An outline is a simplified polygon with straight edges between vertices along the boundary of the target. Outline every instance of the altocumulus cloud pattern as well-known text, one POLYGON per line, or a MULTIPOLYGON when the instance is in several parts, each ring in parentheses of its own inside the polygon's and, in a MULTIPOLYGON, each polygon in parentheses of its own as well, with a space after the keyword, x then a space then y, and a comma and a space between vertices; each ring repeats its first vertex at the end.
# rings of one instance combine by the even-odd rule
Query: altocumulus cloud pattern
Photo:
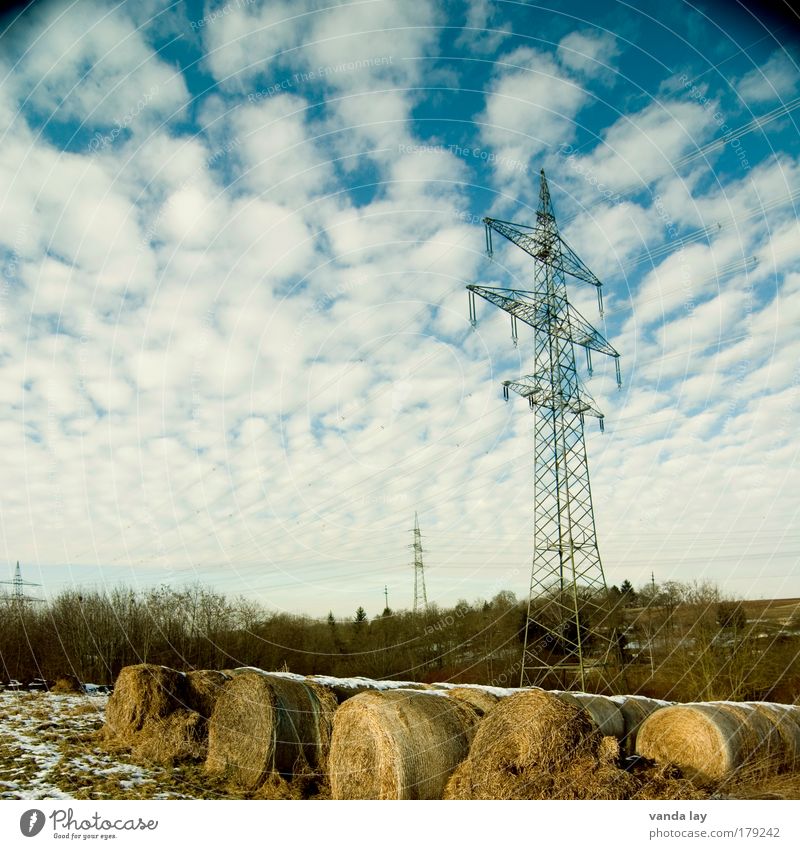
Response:
MULTIPOLYGON (((709 579, 738 596, 798 596, 796 515, 800 270, 797 49, 791 23, 731 4, 564 2, 554 9, 508 2, 356 2, 40 3, 4 21, 0 67, 2 202, 0 206, 0 445, 6 479, 0 511, 5 557, 51 594, 68 585, 183 583, 198 580, 287 609, 344 614, 369 599, 382 607, 384 584, 410 607, 412 574, 408 550, 415 510, 425 536, 427 596, 441 604, 507 589, 527 593, 532 535, 532 420, 522 405, 503 404, 499 381, 530 372, 533 340, 523 332, 515 349, 503 318, 483 307, 477 331, 469 326, 465 285, 528 288, 530 271, 521 252, 499 245, 491 263, 485 255, 482 216, 526 222, 534 217, 539 169, 546 169, 562 233, 604 284, 606 312, 599 329, 621 353, 625 384, 618 392, 612 367, 599 363, 587 386, 606 416, 606 434, 587 430, 597 527, 609 583, 709 579)), ((593 292, 575 291, 576 308, 594 319, 593 292)))

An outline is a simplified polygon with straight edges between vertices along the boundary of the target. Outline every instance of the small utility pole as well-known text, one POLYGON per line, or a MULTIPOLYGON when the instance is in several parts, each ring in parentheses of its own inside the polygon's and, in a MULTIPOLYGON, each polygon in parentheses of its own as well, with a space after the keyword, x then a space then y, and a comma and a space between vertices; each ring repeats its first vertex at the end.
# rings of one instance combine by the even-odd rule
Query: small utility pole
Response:
POLYGON ((428 606, 424 575, 423 554, 420 531, 417 513, 415 511, 414 541, 412 546, 414 553, 414 596, 413 613, 418 613, 425 612, 428 606))
POLYGON ((26 586, 35 587, 42 586, 36 583, 23 580, 19 561, 17 561, 13 580, 9 581, 0 581, 0 584, 12 585, 13 589, 11 596, 6 598, 16 607, 22 607, 29 603, 34 603, 43 601, 44 600, 26 595, 24 589, 26 586))

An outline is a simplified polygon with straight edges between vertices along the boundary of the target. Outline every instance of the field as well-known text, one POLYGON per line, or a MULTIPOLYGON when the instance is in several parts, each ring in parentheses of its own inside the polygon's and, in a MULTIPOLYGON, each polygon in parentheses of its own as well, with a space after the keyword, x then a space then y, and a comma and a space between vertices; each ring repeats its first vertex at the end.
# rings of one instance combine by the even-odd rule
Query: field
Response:
MULTIPOLYGON (((34 800, 45 799, 158 799, 286 798, 285 789, 277 796, 267 787, 252 791, 226 786, 221 780, 207 774, 202 763, 186 762, 169 767, 134 760, 128 749, 107 740, 102 732, 108 696, 62 695, 48 693, 4 692, 0 695, 0 799, 34 800)), ((775 775, 760 769, 739 773, 713 787, 697 788, 697 792, 684 788, 679 798, 715 799, 800 799, 800 774, 796 772, 775 775)), ((312 793, 292 794, 292 798, 330 798, 329 789, 319 788, 312 793)))
POLYGON ((0 694, 0 799, 175 799, 228 798, 228 793, 203 774, 201 766, 191 764, 170 768, 134 763, 127 752, 110 748, 104 745, 100 734, 107 696, 59 695, 46 693, 4 692, 0 694))

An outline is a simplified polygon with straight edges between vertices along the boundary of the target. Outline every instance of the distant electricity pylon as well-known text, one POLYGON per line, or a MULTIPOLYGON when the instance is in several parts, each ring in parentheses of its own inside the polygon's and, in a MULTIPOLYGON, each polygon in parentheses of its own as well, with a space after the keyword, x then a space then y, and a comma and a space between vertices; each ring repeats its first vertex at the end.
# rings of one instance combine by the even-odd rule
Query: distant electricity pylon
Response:
POLYGON ((11 585, 13 588, 11 596, 6 596, 5 600, 16 605, 22 605, 29 603, 41 602, 41 599, 25 595, 24 587, 29 586, 42 586, 39 584, 22 580, 20 563, 17 560, 13 581, 0 581, 0 584, 11 585))
POLYGON ((417 512, 415 512, 414 541, 412 547, 414 554, 414 596, 413 613, 426 612, 428 603, 425 584, 422 545, 417 512))
POLYGON ((603 415, 578 379, 574 348, 577 344, 586 350, 588 372, 592 374, 591 351, 614 357, 617 382, 621 386, 618 351, 569 303, 565 278, 566 274, 596 287, 601 317, 603 312, 601 284, 559 234, 545 174, 542 169, 536 224, 529 226, 485 217, 487 254, 492 255, 492 230, 502 235, 533 257, 533 292, 469 285, 470 321, 476 323, 475 294, 511 314, 512 338, 516 345, 518 319, 534 329, 535 362, 533 374, 503 383, 506 401, 510 390, 526 398, 535 413, 534 488, 534 549, 521 670, 521 686, 538 683, 555 674, 563 686, 585 689, 589 670, 604 670, 618 645, 617 635, 607 624, 607 588, 597 543, 584 434, 584 415, 596 416, 603 429, 603 415))

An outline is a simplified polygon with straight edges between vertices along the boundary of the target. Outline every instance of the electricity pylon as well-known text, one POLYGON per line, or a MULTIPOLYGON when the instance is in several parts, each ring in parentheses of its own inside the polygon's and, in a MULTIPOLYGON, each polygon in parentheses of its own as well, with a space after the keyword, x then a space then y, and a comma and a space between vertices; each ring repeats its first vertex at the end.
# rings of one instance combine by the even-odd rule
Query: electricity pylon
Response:
POLYGON ((425 585, 421 537, 419 526, 417 513, 415 511, 414 541, 412 547, 414 554, 414 598, 413 611, 415 614, 419 612, 426 612, 428 603, 425 585))
POLYGON ((492 231, 499 233, 533 258, 533 291, 468 285, 471 323, 476 325, 475 294, 511 314, 512 338, 516 344, 518 320, 534 328, 535 368, 531 375, 503 383, 506 401, 510 390, 526 398, 535 413, 534 488, 534 549, 520 680, 520 686, 554 679, 567 689, 577 686, 585 690, 590 671, 603 672, 618 647, 617 635, 607 622, 607 588, 597 543, 584 434, 584 416, 598 417, 602 429, 603 415, 578 378, 574 345, 585 348, 589 373, 592 374, 591 351, 614 357, 617 381, 621 386, 618 351, 568 302, 566 274, 596 287, 601 317, 603 312, 601 284, 559 234, 545 174, 542 169, 536 224, 532 227, 485 217, 487 253, 492 256, 492 231))
POLYGON ((41 602, 43 600, 25 595, 24 587, 29 586, 41 586, 33 582, 23 581, 19 561, 17 561, 13 581, 0 581, 0 584, 11 585, 13 588, 11 596, 6 596, 6 601, 11 602, 12 604, 21 606, 27 603, 41 602))

